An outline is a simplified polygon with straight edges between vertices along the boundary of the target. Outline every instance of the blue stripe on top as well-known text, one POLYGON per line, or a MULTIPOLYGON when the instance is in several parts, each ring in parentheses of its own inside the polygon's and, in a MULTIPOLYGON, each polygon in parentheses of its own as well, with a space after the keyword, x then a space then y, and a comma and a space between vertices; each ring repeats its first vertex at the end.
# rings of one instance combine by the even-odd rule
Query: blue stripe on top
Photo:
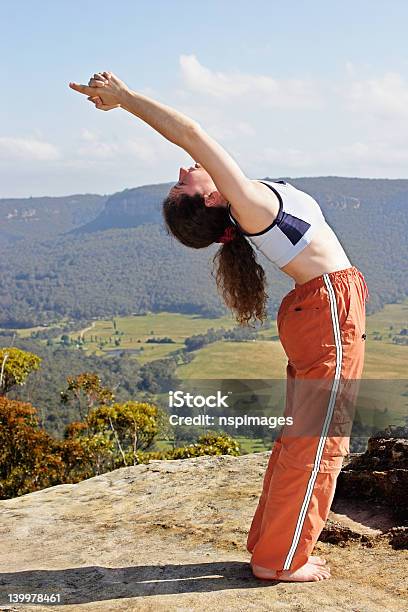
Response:
POLYGON ((268 181, 260 180, 274 192, 279 202, 279 209, 276 217, 270 225, 261 231, 253 233, 245 231, 231 213, 231 203, 226 206, 231 223, 278 268, 282 268, 308 245, 317 231, 327 225, 326 221, 318 203, 313 197, 290 184, 285 181, 268 181))

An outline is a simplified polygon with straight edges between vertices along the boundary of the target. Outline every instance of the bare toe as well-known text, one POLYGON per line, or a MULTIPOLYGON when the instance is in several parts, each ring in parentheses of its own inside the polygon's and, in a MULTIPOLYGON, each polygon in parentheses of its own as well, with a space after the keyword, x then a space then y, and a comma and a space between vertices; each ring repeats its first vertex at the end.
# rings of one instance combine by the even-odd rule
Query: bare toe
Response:
POLYGON ((328 572, 319 572, 319 577, 320 575, 321 579, 325 579, 330 578, 330 573, 328 572))

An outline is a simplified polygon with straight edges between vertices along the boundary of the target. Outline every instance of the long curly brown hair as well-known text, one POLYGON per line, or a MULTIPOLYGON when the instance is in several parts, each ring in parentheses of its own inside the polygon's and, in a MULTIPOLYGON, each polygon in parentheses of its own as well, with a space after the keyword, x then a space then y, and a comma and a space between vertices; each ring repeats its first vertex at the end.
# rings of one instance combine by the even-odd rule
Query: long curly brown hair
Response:
POLYGON ((231 309, 240 325, 249 325, 252 320, 263 322, 266 318, 266 304, 268 296, 265 291, 266 283, 266 276, 263 268, 257 261, 255 251, 242 233, 232 225, 226 207, 207 207, 204 198, 200 193, 193 196, 184 193, 176 197, 168 195, 163 202, 163 214, 167 230, 184 245, 196 249, 205 248, 214 243, 218 242, 228 227, 234 228, 232 240, 222 244, 213 259, 213 269, 212 274, 215 278, 218 290, 222 296, 227 307, 231 309))

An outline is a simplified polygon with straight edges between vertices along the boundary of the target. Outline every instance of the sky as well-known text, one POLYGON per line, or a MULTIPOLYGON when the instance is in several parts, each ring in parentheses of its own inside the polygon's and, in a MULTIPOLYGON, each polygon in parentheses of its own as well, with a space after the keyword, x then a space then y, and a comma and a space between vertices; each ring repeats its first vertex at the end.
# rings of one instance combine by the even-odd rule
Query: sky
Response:
POLYGON ((0 66, 2 78, 0 101, 0 198, 67 195, 79 193, 108 194, 142 185, 177 181, 179 167, 193 163, 184 150, 164 138, 141 120, 120 108, 105 113, 67 86, 70 80, 86 84, 94 72, 110 70, 134 90, 179 110, 195 120, 232 155, 249 178, 274 177, 338 176, 374 178, 408 178, 408 51, 406 46, 407 0, 284 0, 217 0, 195 1, 173 0, 97 0, 1 0, 0 5, 0 66))

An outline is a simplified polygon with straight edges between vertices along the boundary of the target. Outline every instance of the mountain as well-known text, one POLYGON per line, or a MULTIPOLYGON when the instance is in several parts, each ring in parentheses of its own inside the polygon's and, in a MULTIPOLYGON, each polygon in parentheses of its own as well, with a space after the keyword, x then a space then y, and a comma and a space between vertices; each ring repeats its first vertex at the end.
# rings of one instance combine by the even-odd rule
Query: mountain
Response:
POLYGON ((78 235, 79 234, 88 233, 115 228, 127 228, 136 227, 148 223, 161 223, 162 219, 161 207, 161 203, 171 186, 170 184, 148 185, 122 191, 112 195, 106 200, 104 208, 96 218, 85 224, 70 231, 70 233, 78 235))
POLYGON ((37 239, 48 238, 51 234, 56 235, 70 230, 75 227, 81 226, 94 219, 103 208, 108 197, 95 194, 75 194, 70 196, 54 197, 40 197, 0 199, 0 245, 11 244, 21 239, 37 239))
MULTIPOLYGON (((363 215, 372 209, 383 214, 387 212, 393 215, 407 215, 408 189, 408 180, 370 179, 335 177, 311 177, 293 179, 289 177, 283 179, 313 196, 319 203, 327 219, 341 224, 348 218, 344 214, 337 217, 336 212, 357 210, 361 208, 363 215)), ((115 193, 108 198, 103 209, 97 217, 88 223, 71 230, 75 234, 98 231, 115 228, 126 228, 137 227, 146 223, 162 223, 161 205, 170 188, 172 183, 154 185, 147 185, 115 193)), ((278 180, 269 177, 259 180, 278 180)))
MULTIPOLYGON (((7 235, 0 244, 0 327, 32 326, 65 316, 78 320, 137 312, 166 310, 217 316, 225 311, 210 275, 211 259, 218 247, 214 245, 202 250, 188 249, 167 235, 161 217, 161 205, 170 185, 162 184, 128 189, 109 196, 91 196, 44 199, 42 206, 34 207, 37 213, 23 217, 33 199, 22 201, 13 225, 6 225, 7 235), (19 238, 18 249, 10 248, 10 236, 19 238), (86 217, 85 223, 78 223, 81 215, 86 217)), ((317 199, 328 222, 336 232, 350 259, 364 273, 370 292, 367 313, 375 312, 385 304, 401 301, 408 293, 406 262, 408 258, 408 218, 407 214, 408 180, 368 179, 332 177, 286 179, 317 199)), ((281 299, 293 286, 292 280, 278 271, 260 254, 258 259, 265 267, 269 283, 269 313, 275 317, 281 299)))

